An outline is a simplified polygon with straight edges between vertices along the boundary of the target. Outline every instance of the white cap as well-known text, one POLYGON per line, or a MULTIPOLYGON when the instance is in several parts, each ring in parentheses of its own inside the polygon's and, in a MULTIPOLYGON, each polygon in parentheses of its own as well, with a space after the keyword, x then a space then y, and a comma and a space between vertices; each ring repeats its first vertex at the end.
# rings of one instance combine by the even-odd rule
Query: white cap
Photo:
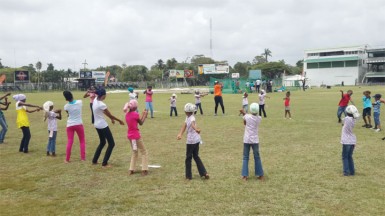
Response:
POLYGON ((257 114, 259 111, 259 105, 256 103, 252 103, 250 106, 250 112, 253 114, 257 114))
POLYGON ((196 105, 195 105, 191 103, 187 103, 184 107, 184 111, 187 112, 195 112, 196 110, 196 105))
POLYGON ((176 97, 176 94, 174 93, 173 92, 172 97, 176 97))
POLYGON ((360 115, 357 108, 353 105, 349 105, 348 107, 347 105, 346 111, 348 114, 352 114, 355 119, 359 118, 360 116, 360 115))
POLYGON ((51 101, 46 101, 43 105, 43 107, 44 111, 49 112, 51 106, 53 106, 53 102, 51 101))

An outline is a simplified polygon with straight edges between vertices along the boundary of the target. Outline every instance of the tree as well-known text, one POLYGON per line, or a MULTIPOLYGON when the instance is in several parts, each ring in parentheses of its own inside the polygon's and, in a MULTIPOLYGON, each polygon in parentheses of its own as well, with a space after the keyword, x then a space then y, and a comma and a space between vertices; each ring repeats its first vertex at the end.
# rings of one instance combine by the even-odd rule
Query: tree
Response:
POLYGON ((40 72, 40 71, 42 67, 42 63, 39 61, 38 61, 35 66, 38 72, 40 72))
POLYGON ((142 81, 146 79, 148 75, 148 70, 145 66, 141 65, 132 65, 134 66, 129 66, 122 71, 121 79, 124 81, 142 81))
POLYGON ((234 67, 232 71, 234 73, 239 73, 240 77, 247 77, 248 75, 249 67, 251 66, 250 63, 250 62, 243 63, 241 62, 237 62, 234 66, 234 67))
POLYGON ((265 59, 267 63, 268 61, 268 56, 270 56, 271 58, 272 54, 271 56, 272 52, 267 48, 265 48, 263 53, 261 55, 265 56, 265 59))
POLYGON ((191 64, 192 64, 196 66, 200 65, 201 64, 214 64, 215 62, 212 58, 208 57, 206 57, 203 55, 194 55, 191 60, 191 64))
POLYGON ((265 62, 267 62, 265 57, 261 55, 257 55, 259 56, 255 56, 252 62, 253 62, 253 64, 267 63, 265 62))
POLYGON ((4 68, 1 62, 1 57, 0 60, 0 69, 4 68))

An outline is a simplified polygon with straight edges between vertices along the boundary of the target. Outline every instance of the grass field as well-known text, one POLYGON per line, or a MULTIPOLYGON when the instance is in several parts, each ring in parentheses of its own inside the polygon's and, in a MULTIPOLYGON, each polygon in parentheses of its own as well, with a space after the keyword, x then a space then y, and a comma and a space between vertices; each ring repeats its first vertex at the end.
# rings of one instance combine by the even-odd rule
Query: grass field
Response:
MULTIPOLYGON (((111 168, 91 165, 91 160, 98 143, 98 136, 90 121, 89 99, 84 100, 83 117, 86 134, 86 162, 81 162, 78 141, 73 144, 71 163, 64 165, 66 141, 65 125, 67 117, 63 112, 63 120, 59 121, 59 129, 56 148, 57 157, 46 157, 47 131, 42 112, 29 114, 32 135, 29 154, 18 153, 18 149, 22 133, 15 125, 16 114, 13 100, 9 110, 5 112, 9 128, 4 144, 0 144, 0 215, 271 215, 385 215, 385 142, 380 139, 385 136, 384 130, 378 133, 361 127, 363 120, 357 122, 355 130, 358 141, 354 156, 357 174, 353 177, 343 177, 341 157, 342 148, 340 143, 341 127, 336 118, 337 105, 340 98, 339 88, 313 89, 305 92, 293 90, 291 98, 292 120, 284 119, 283 93, 270 93, 266 109, 268 117, 263 119, 260 128, 260 150, 266 181, 262 182, 252 178, 247 182, 241 181, 241 174, 244 125, 237 113, 242 104, 242 95, 224 95, 226 115, 213 116, 214 104, 213 95, 208 95, 201 100, 205 116, 197 115, 197 124, 202 130, 201 135, 204 142, 200 149, 200 155, 210 175, 210 180, 201 180, 193 161, 193 181, 186 181, 184 177, 185 137, 179 142, 176 137, 185 118, 183 107, 186 102, 194 102, 192 94, 178 94, 177 108, 180 116, 169 118, 169 93, 154 94, 155 119, 148 119, 140 128, 145 145, 149 152, 149 163, 162 165, 160 169, 150 169, 149 176, 127 175, 131 152, 126 135, 126 126, 110 125, 116 144, 110 160, 111 168)), ((54 101, 55 107, 63 109, 65 102, 61 92, 51 93, 27 93, 27 103, 42 104, 47 100, 54 101)), ((113 114, 123 119, 122 107, 128 98, 128 93, 108 94, 105 102, 113 114)), ((361 94, 366 88, 353 87, 353 99, 361 112, 361 94)), ((367 88, 373 92, 385 94, 384 86, 367 88)), ((141 93, 139 109, 143 110, 145 97, 141 93)), ((249 94, 249 103, 257 100, 257 94, 249 94)), ((74 92, 75 98, 81 99, 83 92, 74 92)), ((385 122, 383 104, 381 120, 385 122)), ((249 170, 253 171, 253 164, 251 160, 249 170)), ((350 87, 342 87, 345 92, 350 87)))

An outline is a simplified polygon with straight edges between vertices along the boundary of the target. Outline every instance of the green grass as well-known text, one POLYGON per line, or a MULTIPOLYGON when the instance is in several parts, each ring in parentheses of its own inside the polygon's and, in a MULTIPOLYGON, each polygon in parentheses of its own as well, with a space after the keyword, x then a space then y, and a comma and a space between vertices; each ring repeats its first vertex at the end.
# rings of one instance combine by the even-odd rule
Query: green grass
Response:
MULTIPOLYGON (((140 128, 145 145, 149 152, 149 163, 163 165, 158 169, 150 169, 150 174, 145 177, 138 175, 128 176, 129 163, 131 152, 126 136, 126 126, 110 125, 116 144, 110 162, 114 168, 107 169, 91 165, 91 160, 98 143, 98 137, 96 131, 90 123, 89 100, 84 100, 83 115, 86 134, 86 162, 80 162, 79 145, 77 139, 73 146, 70 164, 64 164, 66 141, 65 124, 67 117, 65 113, 59 124, 56 158, 46 156, 47 132, 42 112, 29 114, 31 125, 32 138, 30 144, 30 153, 24 154, 18 152, 21 135, 21 130, 16 128, 15 121, 14 101, 5 113, 9 125, 9 129, 4 144, 0 145, 0 215, 345 215, 385 215, 385 142, 380 139, 385 136, 384 132, 376 133, 371 130, 362 128, 363 121, 358 122, 355 130, 358 140, 358 144, 353 156, 356 164, 356 177, 342 177, 342 171, 340 135, 342 126, 337 124, 336 111, 340 96, 339 89, 313 89, 305 92, 297 91, 292 92, 291 101, 292 120, 284 120, 283 93, 272 93, 267 101, 267 112, 268 118, 264 118, 260 127, 260 149, 266 181, 260 182, 253 178, 246 182, 240 179, 242 160, 244 126, 242 120, 238 115, 242 102, 242 95, 224 95, 226 115, 213 116, 213 95, 205 96, 202 104, 205 115, 196 117, 204 143, 200 150, 200 155, 211 177, 210 180, 201 180, 193 162, 193 181, 187 182, 184 178, 185 140, 177 141, 176 136, 185 119, 183 109, 185 103, 194 101, 192 94, 178 94, 178 107, 179 117, 169 117, 168 93, 154 94, 155 119, 148 119, 140 128)), ((53 100, 56 108, 63 108, 65 102, 60 92, 55 93, 27 93, 28 103, 42 104, 47 100, 53 100)), ((122 107, 128 98, 127 94, 108 94, 106 102, 111 112, 123 119, 122 107)), ((361 96, 365 88, 353 87, 353 99, 362 111, 361 96)), ((372 92, 385 94, 383 87, 369 87, 372 92)), ((139 109, 144 110, 144 97, 141 93, 139 109)), ((249 94, 249 103, 257 100, 257 94, 249 94)), ((80 99, 84 92, 74 92, 75 97, 80 99)), ((253 174, 253 164, 250 160, 250 174, 253 174)), ((383 107, 381 121, 385 122, 383 107)))

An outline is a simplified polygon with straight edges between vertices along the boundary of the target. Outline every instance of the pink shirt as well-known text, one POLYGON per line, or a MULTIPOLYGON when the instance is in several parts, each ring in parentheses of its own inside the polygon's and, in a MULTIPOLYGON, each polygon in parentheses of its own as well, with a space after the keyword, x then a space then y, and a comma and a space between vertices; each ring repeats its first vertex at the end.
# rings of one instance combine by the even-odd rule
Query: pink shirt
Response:
POLYGON ((141 138, 141 136, 139 132, 138 125, 139 115, 137 112, 131 111, 133 112, 127 112, 125 118, 126 118, 126 122, 128 127, 127 138, 131 140, 136 140, 141 138))
POLYGON ((148 90, 146 90, 146 98, 145 102, 152 102, 152 96, 153 92, 148 90))

